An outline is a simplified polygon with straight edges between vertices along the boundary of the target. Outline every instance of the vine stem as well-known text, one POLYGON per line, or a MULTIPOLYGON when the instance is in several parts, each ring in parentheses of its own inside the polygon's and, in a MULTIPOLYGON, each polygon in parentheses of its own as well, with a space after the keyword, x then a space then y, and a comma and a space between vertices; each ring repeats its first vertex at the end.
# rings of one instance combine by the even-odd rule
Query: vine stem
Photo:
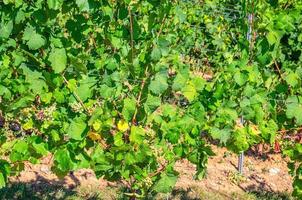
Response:
MULTIPOLYGON (((79 96, 75 91, 72 91, 73 96, 76 98, 76 99, 81 105, 87 114, 90 114, 88 110, 79 96)), ((67 88, 70 84, 69 82, 64 75, 64 73, 62 73, 61 76, 63 78, 64 82, 67 86, 67 88)))
MULTIPOLYGON (((141 99, 142 95, 146 82, 146 81, 148 78, 148 74, 149 66, 147 66, 144 73, 144 77, 141 85, 139 94, 137 98, 135 111, 132 120, 132 124, 136 124, 136 119, 138 111, 138 107, 139 107, 141 103, 141 99)), ((130 20, 131 38, 131 43, 133 46, 133 33, 132 20, 132 16, 130 8, 130 6, 129 5, 128 10, 130 16, 130 20)), ((166 15, 165 15, 161 23, 161 26, 159 31, 157 35, 157 39, 159 38, 161 34, 165 23, 166 17, 166 15)), ((132 50, 132 57, 133 55, 133 48, 132 50)), ((132 60, 133 62, 133 59, 132 60)))
POLYGON ((20 49, 24 54, 34 60, 41 65, 41 67, 45 68, 46 66, 46 64, 40 60, 31 53, 25 50, 21 49, 20 49))
POLYGON ((157 35, 157 39, 158 39, 162 32, 166 19, 166 13, 163 19, 161 24, 160 29, 157 35))
POLYGON ((140 91, 137 98, 135 111, 132 119, 132 124, 136 124, 136 119, 138 111, 138 107, 140 106, 142 94, 146 83, 146 81, 148 77, 148 72, 149 66, 147 66, 145 70, 145 77, 142 82, 140 89, 140 91))
POLYGON ((131 8, 132 7, 128 6, 128 13, 130 20, 130 38, 131 54, 131 61, 133 64, 134 56, 134 43, 133 28, 133 18, 131 8))
POLYGON ((277 62, 275 61, 277 60, 274 60, 274 64, 277 69, 278 72, 281 79, 284 80, 283 76, 282 75, 281 71, 277 62))
POLYGON ((154 173, 150 173, 148 176, 151 178, 155 176, 156 176, 162 172, 166 169, 166 165, 161 165, 161 167, 157 169, 154 173))

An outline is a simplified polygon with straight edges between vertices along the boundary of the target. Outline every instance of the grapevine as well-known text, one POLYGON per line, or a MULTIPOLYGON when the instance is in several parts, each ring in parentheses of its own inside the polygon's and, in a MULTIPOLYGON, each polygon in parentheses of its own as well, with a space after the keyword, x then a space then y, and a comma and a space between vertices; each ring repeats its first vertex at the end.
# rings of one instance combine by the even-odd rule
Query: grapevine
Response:
POLYGON ((93 169, 97 177, 122 182, 127 188, 125 195, 135 198, 158 192, 171 192, 179 174, 173 169, 176 161, 185 158, 197 166, 196 179, 205 176, 207 159, 213 154, 207 142, 207 138, 212 138, 236 153, 244 151, 259 143, 281 144, 283 152, 291 158, 290 168, 295 178, 293 183, 295 196, 302 197, 301 170, 301 144, 293 142, 283 144, 281 140, 286 135, 298 133, 302 124, 301 86, 302 64, 302 3, 298 0, 263 1, 259 0, 216 0, 212 1, 186 0, 77 0, 73 1, 53 0, 42 1, 4 0, 0 6, 0 187, 4 187, 9 178, 24 169, 24 162, 38 163, 40 158, 52 153, 54 160, 53 171, 61 177, 74 170, 85 168, 93 169), (252 45, 248 45, 246 34, 248 30, 247 13, 253 12, 252 45), (237 123, 240 116, 244 116, 245 124, 237 123))

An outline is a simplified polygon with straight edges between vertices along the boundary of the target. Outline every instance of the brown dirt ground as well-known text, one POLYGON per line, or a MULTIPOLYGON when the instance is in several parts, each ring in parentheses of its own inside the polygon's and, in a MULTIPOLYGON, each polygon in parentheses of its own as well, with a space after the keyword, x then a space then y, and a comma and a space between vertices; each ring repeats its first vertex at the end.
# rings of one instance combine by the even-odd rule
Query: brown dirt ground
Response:
MULTIPOLYGON (((219 195, 219 199, 236 199, 233 194, 240 195, 250 191, 265 191, 277 193, 289 193, 293 190, 291 185, 292 179, 288 173, 288 170, 285 158, 282 158, 280 154, 270 154, 268 158, 264 160, 253 155, 251 156, 246 155, 244 161, 244 176, 238 175, 236 167, 238 156, 229 152, 224 148, 218 148, 214 146, 212 148, 216 155, 209 159, 206 178, 200 181, 192 179, 195 172, 195 167, 186 160, 179 161, 174 168, 181 174, 176 185, 176 190, 189 191, 195 196, 201 195, 199 191, 208 191, 213 192, 219 195)), ((10 178, 10 183, 27 183, 35 185, 38 187, 43 187, 43 183, 64 187, 70 189, 81 186, 85 186, 85 188, 96 189, 96 190, 108 187, 114 187, 117 185, 101 179, 97 180, 94 174, 91 170, 79 170, 70 174, 63 179, 59 179, 50 171, 51 155, 41 160, 41 164, 34 165, 30 164, 25 164, 25 170, 17 177, 10 178)))

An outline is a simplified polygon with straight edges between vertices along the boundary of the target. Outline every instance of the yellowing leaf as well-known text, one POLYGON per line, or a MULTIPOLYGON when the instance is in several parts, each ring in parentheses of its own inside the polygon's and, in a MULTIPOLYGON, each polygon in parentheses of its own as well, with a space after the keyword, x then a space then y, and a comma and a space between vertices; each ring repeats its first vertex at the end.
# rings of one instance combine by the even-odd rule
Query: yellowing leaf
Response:
POLYGON ((117 125, 118 130, 124 132, 129 128, 129 127, 128 123, 123 120, 120 120, 117 125))
POLYGON ((254 125, 250 125, 251 134, 252 133, 255 135, 259 135, 260 134, 260 130, 259 132, 258 126, 254 125))
POLYGON ((193 84, 191 83, 189 83, 189 84, 185 86, 182 90, 183 95, 191 102, 197 97, 197 92, 193 84))
POLYGON ((29 130, 29 129, 33 128, 33 122, 31 118, 30 120, 23 125, 23 129, 25 130, 29 130))
POLYGON ((89 138, 94 141, 97 141, 101 139, 101 136, 98 134, 94 132, 89 132, 88 135, 89 138))
POLYGON ((101 126, 101 122, 98 120, 97 120, 92 124, 94 125, 92 125, 94 130, 96 131, 100 130, 101 126))

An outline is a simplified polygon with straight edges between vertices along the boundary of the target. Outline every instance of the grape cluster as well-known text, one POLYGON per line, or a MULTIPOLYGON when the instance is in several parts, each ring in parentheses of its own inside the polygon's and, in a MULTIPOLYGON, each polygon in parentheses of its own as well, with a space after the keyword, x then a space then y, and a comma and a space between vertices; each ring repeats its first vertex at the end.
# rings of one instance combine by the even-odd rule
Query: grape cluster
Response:
POLYGON ((20 131, 21 130, 21 126, 20 123, 19 123, 15 121, 11 121, 9 124, 9 129, 15 132, 20 131))

